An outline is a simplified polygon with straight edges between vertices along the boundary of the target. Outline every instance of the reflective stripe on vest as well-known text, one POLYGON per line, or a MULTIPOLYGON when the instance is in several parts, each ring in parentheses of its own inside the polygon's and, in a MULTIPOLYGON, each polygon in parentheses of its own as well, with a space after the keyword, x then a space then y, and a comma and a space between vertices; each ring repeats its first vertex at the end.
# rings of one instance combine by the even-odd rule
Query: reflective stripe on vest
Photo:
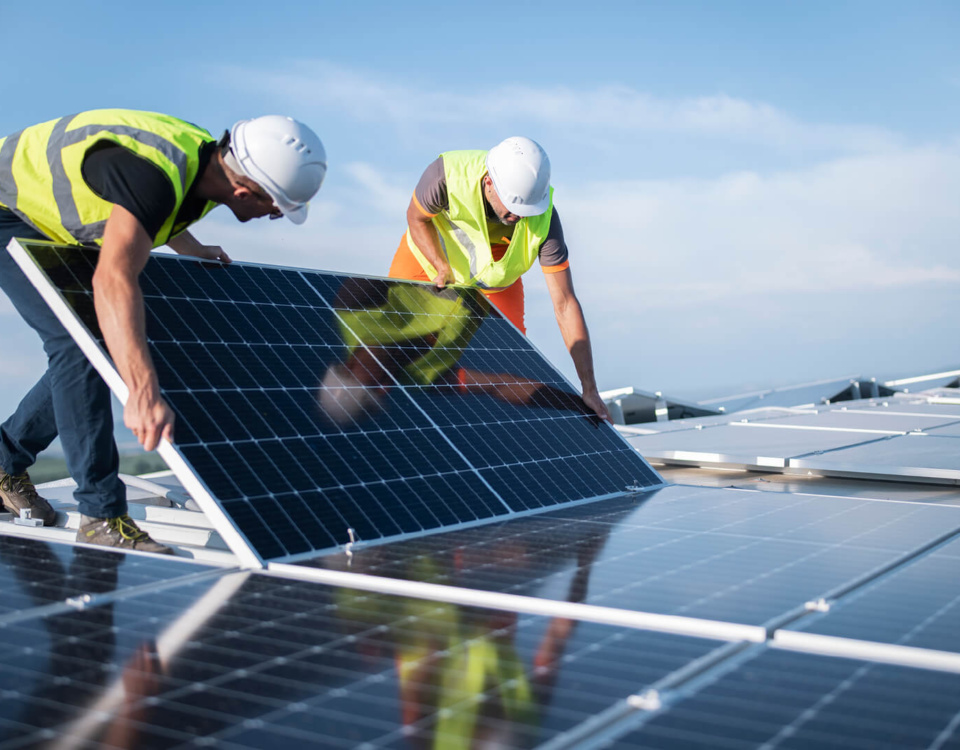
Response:
MULTIPOLYGON (((59 242, 100 243, 112 205, 96 195, 83 180, 81 170, 84 157, 91 147, 105 141, 122 146, 161 169, 169 179, 175 195, 175 207, 152 240, 155 247, 166 243, 173 234, 176 215, 199 170, 199 154, 204 144, 213 140, 209 133, 189 123, 165 115, 127 110, 100 110, 82 113, 28 128, 0 141, 0 202, 48 237, 59 242), (88 141, 83 149, 73 148, 88 141)), ((208 203, 203 213, 207 213, 216 204, 208 203)))
MULTIPOLYGON (((504 256, 498 261, 493 260, 481 180, 486 173, 486 151, 454 151, 442 153, 449 208, 431 219, 439 237, 441 249, 450 265, 457 283, 474 285, 487 290, 505 289, 515 282, 536 262, 540 247, 548 234, 553 211, 553 189, 550 190, 550 204, 545 212, 538 216, 523 218, 515 225, 513 237, 504 256)), ((406 238, 409 248, 427 274, 432 278, 437 272, 416 245, 408 229, 406 238)))
POLYGON ((0 193, 1 205, 11 209, 16 208, 17 196, 17 186, 12 177, 12 170, 13 160, 23 131, 18 131, 0 141, 0 193), (6 186, 7 190, 2 189, 6 186))

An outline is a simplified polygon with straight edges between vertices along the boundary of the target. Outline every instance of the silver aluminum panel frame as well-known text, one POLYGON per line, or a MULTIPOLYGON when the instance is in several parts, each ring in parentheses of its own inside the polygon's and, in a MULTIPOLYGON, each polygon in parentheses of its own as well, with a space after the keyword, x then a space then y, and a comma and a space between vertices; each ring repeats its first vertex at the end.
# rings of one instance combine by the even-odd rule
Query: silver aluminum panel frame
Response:
POLYGON ((763 644, 771 648, 847 658, 860 658, 868 661, 942 671, 960 674, 960 654, 937 650, 817 634, 677 615, 667 615, 580 603, 541 599, 528 596, 470 589, 442 584, 408 581, 372 575, 269 562, 267 574, 349 588, 399 596, 543 616, 558 617, 621 627, 729 642, 763 644))

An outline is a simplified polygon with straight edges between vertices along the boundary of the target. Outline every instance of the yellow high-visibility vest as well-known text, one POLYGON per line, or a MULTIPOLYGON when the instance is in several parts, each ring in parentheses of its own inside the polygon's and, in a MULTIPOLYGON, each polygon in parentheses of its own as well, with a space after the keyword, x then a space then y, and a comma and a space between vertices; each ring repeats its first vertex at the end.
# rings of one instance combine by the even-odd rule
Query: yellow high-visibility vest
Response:
MULTIPOLYGON (((160 168, 169 179, 175 195, 175 207, 152 240, 154 248, 163 245, 186 228, 188 224, 175 225, 176 216, 188 191, 198 176, 200 151, 204 145, 215 140, 208 132, 192 124, 167 115, 122 109, 88 111, 29 127, 0 140, 0 208, 7 208, 52 240, 64 244, 101 244, 105 225, 114 205, 93 192, 83 179, 81 168, 85 156, 95 145, 107 142, 120 145, 160 168)), ((209 201, 203 211, 203 216, 218 204, 209 201)))
MULTIPOLYGON (((449 208, 431 219, 439 235, 441 247, 447 258, 457 283, 474 285, 487 290, 505 289, 515 282, 536 262, 540 247, 548 234, 553 211, 553 189, 550 187, 550 204, 544 214, 523 218, 515 225, 513 237, 504 256, 498 261, 493 260, 482 188, 482 178, 486 173, 486 150, 448 151, 442 154, 449 204, 449 208)), ((409 248, 430 278, 436 276, 436 270, 416 245, 408 228, 406 238, 409 248)))

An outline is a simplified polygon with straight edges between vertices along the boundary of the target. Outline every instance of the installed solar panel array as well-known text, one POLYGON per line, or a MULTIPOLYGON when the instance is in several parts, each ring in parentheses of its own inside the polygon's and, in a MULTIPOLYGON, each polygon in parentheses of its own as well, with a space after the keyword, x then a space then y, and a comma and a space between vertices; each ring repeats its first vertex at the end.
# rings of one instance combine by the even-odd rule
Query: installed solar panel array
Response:
MULTIPOLYGON (((176 449, 212 497, 205 508, 216 524, 221 509, 260 559, 283 558, 361 540, 403 535, 622 492, 627 485, 654 486, 661 480, 614 431, 589 416, 574 390, 542 356, 476 292, 399 282, 241 264, 205 264, 170 256, 153 256, 140 278, 146 309, 147 337, 163 394, 177 414, 176 449)), ((20 259, 42 288, 41 270, 93 337, 100 338, 92 305, 91 282, 97 251, 26 242, 20 259)), ((123 389, 101 352, 101 371, 123 389)))
MULTIPOLYGON (((954 747, 960 738, 960 638, 957 634, 960 508, 930 503, 659 485, 658 478, 612 431, 584 416, 571 388, 480 298, 415 285, 249 266, 223 268, 163 257, 152 260, 143 280, 151 345, 166 396, 179 414, 177 446, 164 457, 201 475, 207 511, 243 552, 248 539, 256 545, 255 564, 274 551, 269 572, 226 570, 0 535, 0 590, 12 605, 0 608, 0 750, 29 746, 246 747, 671 747, 954 747), (331 554, 291 555, 348 541, 347 526, 369 539, 395 537, 331 554), (622 494, 627 484, 652 491, 622 494)), ((109 364, 88 329, 97 331, 88 288, 94 254, 37 244, 18 256, 94 362, 109 364)), ((917 408, 915 414, 766 414, 782 428, 712 427, 696 429, 793 436, 840 428, 868 439, 933 440, 908 434, 917 420, 949 441, 958 421, 917 408)))

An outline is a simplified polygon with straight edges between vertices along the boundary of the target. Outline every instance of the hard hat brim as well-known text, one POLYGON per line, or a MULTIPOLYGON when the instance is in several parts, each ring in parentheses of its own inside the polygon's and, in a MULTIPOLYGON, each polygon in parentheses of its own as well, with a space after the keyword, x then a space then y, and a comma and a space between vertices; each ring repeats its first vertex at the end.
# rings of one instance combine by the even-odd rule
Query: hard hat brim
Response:
POLYGON ((549 189, 544 199, 535 204, 517 204, 513 205, 505 203, 504 204, 508 211, 523 218, 531 217, 540 215, 546 212, 550 204, 550 196, 549 189))
POLYGON ((286 218, 296 225, 301 225, 306 221, 308 214, 308 204, 303 205, 289 210, 286 210, 280 205, 281 211, 286 218))

